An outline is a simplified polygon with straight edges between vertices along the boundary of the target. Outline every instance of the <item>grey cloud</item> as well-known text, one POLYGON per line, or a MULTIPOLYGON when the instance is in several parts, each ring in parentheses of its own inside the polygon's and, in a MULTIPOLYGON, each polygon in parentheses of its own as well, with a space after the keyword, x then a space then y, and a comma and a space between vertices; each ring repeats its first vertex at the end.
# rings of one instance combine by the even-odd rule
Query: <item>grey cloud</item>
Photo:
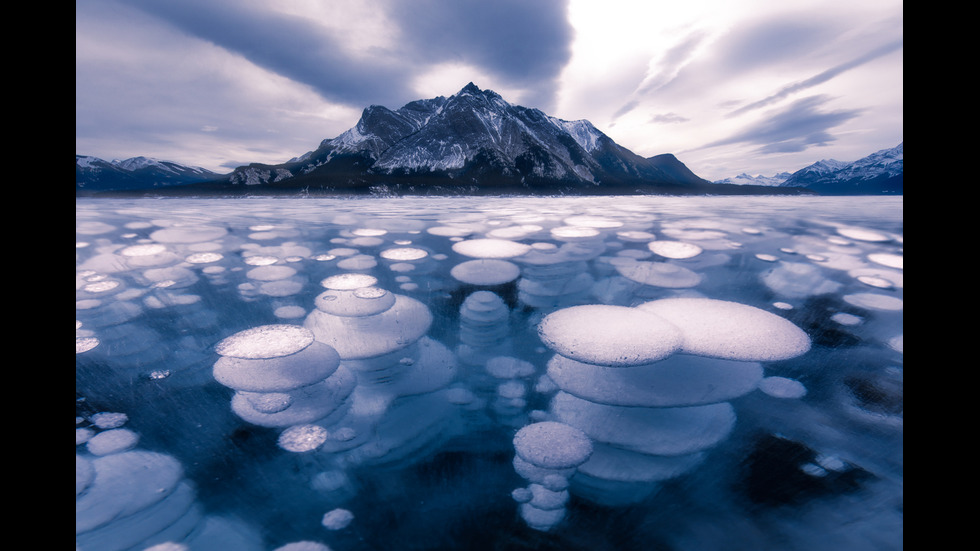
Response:
POLYGON ((349 57, 340 43, 324 29, 309 20, 266 10, 257 2, 222 0, 144 0, 133 5, 168 22, 189 35, 208 41, 237 54, 268 70, 309 86, 326 99, 354 106, 378 104, 396 107, 415 98, 408 84, 419 70, 432 63, 456 60, 478 66, 509 84, 528 88, 539 101, 553 101, 557 77, 570 57, 570 46, 573 35, 567 16, 567 0, 525 2, 520 0, 499 0, 491 2, 468 0, 379 1, 377 7, 399 26, 400 49, 367 59, 349 57))
POLYGON ((821 108, 832 98, 823 95, 804 98, 796 101, 784 109, 732 136, 709 144, 704 147, 711 147, 741 143, 760 145, 759 153, 794 152, 802 151, 811 146, 828 144, 836 139, 830 130, 860 115, 863 110, 855 109, 828 111, 821 108))

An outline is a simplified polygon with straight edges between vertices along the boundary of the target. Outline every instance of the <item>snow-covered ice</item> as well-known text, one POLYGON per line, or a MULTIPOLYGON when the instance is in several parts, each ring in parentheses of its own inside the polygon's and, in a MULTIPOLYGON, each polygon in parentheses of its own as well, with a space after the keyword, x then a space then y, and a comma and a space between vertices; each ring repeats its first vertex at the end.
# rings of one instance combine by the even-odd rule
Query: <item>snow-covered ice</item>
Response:
MULTIPOLYGON (((324 551, 410 549, 486 549, 715 551, 732 547, 766 551, 901 549, 903 535, 903 226, 901 197, 699 197, 481 198, 378 199, 76 199, 76 548, 81 551, 324 551)), ((597 144, 589 128, 575 122, 552 121, 572 129, 584 148, 597 144)))

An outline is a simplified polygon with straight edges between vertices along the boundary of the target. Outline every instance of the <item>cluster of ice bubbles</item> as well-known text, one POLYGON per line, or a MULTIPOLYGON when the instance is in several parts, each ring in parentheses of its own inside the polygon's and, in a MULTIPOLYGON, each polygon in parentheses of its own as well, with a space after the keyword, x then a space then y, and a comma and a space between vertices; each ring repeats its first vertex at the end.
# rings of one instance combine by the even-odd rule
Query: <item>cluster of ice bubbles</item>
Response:
MULTIPOLYGON (((138 377, 173 378, 183 385, 205 384, 210 378, 233 391, 229 409, 245 423, 278 431, 277 445, 285 452, 318 457, 310 486, 328 492, 344 486, 350 470, 358 467, 399 468, 424 458, 457 436, 498 424, 512 430, 513 469, 528 484, 510 493, 522 520, 532 529, 549 532, 562 522, 570 496, 612 507, 644 501, 666 481, 696 470, 736 426, 735 399, 756 391, 785 400, 804 397, 808 390, 796 379, 766 374, 766 364, 803 356, 813 346, 809 334, 781 314, 806 299, 845 288, 841 273, 872 289, 845 293, 842 300, 869 318, 840 311, 833 320, 845 327, 863 326, 901 353, 902 335, 874 329, 874 313, 901 313, 902 268, 901 253, 864 244, 894 244, 896 237, 844 225, 828 239, 770 229, 722 227, 713 221, 662 223, 662 239, 650 232, 650 217, 620 220, 596 216, 569 216, 548 227, 531 219, 498 228, 451 222, 425 227, 424 237, 449 240, 450 249, 442 253, 412 242, 424 231, 415 226, 389 242, 390 232, 373 228, 346 229, 326 253, 317 254, 287 226, 254 226, 246 239, 219 225, 169 225, 159 229, 133 222, 128 237, 147 236, 128 246, 107 240, 77 265, 76 355, 104 353, 110 343, 112 362, 139 366, 138 377), (758 281, 775 299, 767 309, 708 296, 723 284, 704 275, 731 263, 748 241, 780 245, 737 262, 760 262, 758 281), (245 302, 263 300, 273 305, 273 321, 226 334, 204 287, 229 289, 245 302), (459 331, 453 348, 431 336, 434 311, 412 293, 455 287, 466 289, 455 316, 459 331), (163 354, 158 326, 137 321, 162 312, 189 346, 179 354, 163 354), (521 330, 505 289, 512 289, 532 332, 514 343, 521 330), (551 353, 544 365, 534 363, 525 351, 529 339, 551 353), (439 268, 450 275, 451 285, 437 279, 439 268), (448 271, 442 265, 454 255, 460 258, 448 271), (533 410, 532 398, 548 405, 533 410)), ((240 550, 258 548, 259 536, 232 520, 210 517, 195 503, 193 489, 173 457, 134 449, 139 438, 121 428, 99 432, 77 428, 76 477, 76 548, 101 550, 107 538, 121 549, 208 549, 208 543, 227 536, 240 550)), ((323 514, 323 526, 340 531, 355 519, 340 507, 323 514)), ((112 231, 97 223, 79 224, 79 234, 95 236, 112 231)), ((320 542, 297 542, 279 549, 325 549, 320 542)))

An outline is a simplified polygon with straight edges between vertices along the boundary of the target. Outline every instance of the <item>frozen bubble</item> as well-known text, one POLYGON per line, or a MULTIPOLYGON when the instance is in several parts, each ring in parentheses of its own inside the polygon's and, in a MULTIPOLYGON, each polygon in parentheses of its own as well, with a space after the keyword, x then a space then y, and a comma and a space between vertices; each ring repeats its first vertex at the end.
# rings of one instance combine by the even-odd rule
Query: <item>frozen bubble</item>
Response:
POLYGON ((87 489, 76 498, 76 536, 107 525, 113 521, 142 511, 159 503, 175 492, 183 478, 183 470, 179 462, 169 455, 137 450, 132 450, 98 457, 91 460, 95 476, 87 489))
POLYGON ((360 287, 349 291, 328 289, 315 298, 315 305, 318 310, 332 315, 352 317, 368 316, 378 314, 389 309, 395 304, 396 298, 394 294, 379 287, 371 286, 367 287, 360 287))
POLYGON ((185 259, 185 261, 191 264, 204 264, 216 262, 223 259, 223 255, 215 252, 201 252, 188 255, 185 259))
POLYGON ((346 273, 329 277, 321 281, 321 286, 334 290, 352 290, 364 287, 375 286, 378 282, 377 278, 368 274, 346 273))
POLYGON ((280 265, 269 265, 253 268, 246 273, 247 278, 258 281, 275 281, 285 279, 291 277, 297 273, 296 269, 288 266, 280 265))
POLYGON ((848 326, 853 326, 858 325, 862 322, 862 318, 848 313, 840 312, 831 316, 831 320, 841 325, 848 326))
POLYGON ((531 249, 530 245, 525 244, 510 240, 490 238, 483 238, 460 241, 452 244, 452 250, 457 253, 466 256, 476 258, 490 258, 503 259, 517 257, 525 254, 531 249))
POLYGON ((512 491, 511 496, 516 502, 521 503, 526 503, 530 501, 533 496, 531 490, 527 488, 518 488, 512 491))
POLYGON ((634 308, 612 305, 584 305, 565 308, 547 315, 538 326, 538 333, 544 344, 562 356, 588 363, 609 366, 622 366, 644 364, 662 359, 678 351, 683 341, 683 335, 675 326, 662 318, 634 308))
POLYGON ((587 462, 578 468, 578 473, 606 481, 614 481, 630 483, 646 483, 667 480, 688 472, 701 464, 706 456, 705 452, 670 456, 652 455, 620 448, 596 442, 594 452, 587 462))
POLYGON ((782 261, 775 267, 759 275, 762 281, 768 288, 784 297, 793 298, 803 298, 808 296, 836 292, 842 285, 826 278, 822 268, 808 263, 782 261))
POLYGON ((806 474, 810 476, 817 477, 824 477, 828 475, 827 471, 825 469, 818 465, 809 462, 799 466, 799 469, 806 474))
POLYGON ((280 259, 276 256, 260 254, 247 254, 243 260, 246 265, 253 266, 269 266, 277 264, 280 259))
POLYGON ((500 285, 517 279, 520 274, 520 267, 510 261, 499 259, 476 259, 459 263, 450 270, 450 275, 459 281, 473 285, 500 285))
POLYGON ((594 228, 616 228, 621 227, 625 224, 621 220, 599 216, 581 215, 566 217, 563 221, 566 226, 576 226, 594 228))
POLYGON ((169 243, 173 244, 182 243, 198 243, 223 238, 227 233, 227 229, 222 227, 206 225, 198 226, 174 226, 161 229, 151 233, 150 238, 159 243, 169 243))
POLYGON ((410 247, 400 247, 396 248, 392 248, 381 251, 380 256, 386 260, 403 261, 407 261, 420 260, 425 258, 430 254, 425 249, 410 247))
POLYGON ((565 477, 555 474, 549 474, 541 481, 541 485, 546 488, 553 491, 561 491, 567 489, 569 485, 569 480, 565 477))
POLYGON ((897 297, 873 293, 856 293, 843 296, 843 300, 852 305, 868 309, 882 311, 899 311, 903 310, 903 300, 897 297))
POLYGON ((315 338, 312 332, 302 326, 286 324, 271 324, 248 329, 235 334, 219 342, 216 346, 216 351, 219 355, 245 359, 263 359, 279 357, 294 354, 304 349, 314 342, 315 338))
POLYGON ((525 503, 520 506, 520 514, 530 528, 541 530, 549 530, 563 519, 565 514, 565 508, 551 509, 553 510, 540 509, 528 503, 525 503))
POLYGON ((882 242, 891 240, 888 236, 876 231, 858 227, 842 227, 837 229, 837 232, 841 235, 850 239, 873 242, 882 242))
POLYGON ((727 437, 735 426, 735 415, 733 407, 728 402, 686 407, 637 407, 599 404, 559 391, 552 399, 551 410, 557 421, 577 428, 596 441, 631 450, 653 455, 686 455, 712 447, 727 437))
POLYGON ((137 444, 139 440, 139 436, 134 432, 124 428, 118 428, 101 432, 93 436, 86 444, 87 450, 94 455, 101 456, 128 450, 134 448, 137 444))
POLYGON ((563 391, 593 402, 623 406, 668 407, 701 405, 730 400, 753 391, 763 377, 763 368, 758 362, 745 362, 681 354, 674 354, 668 358, 649 364, 625 367, 607 367, 587 364, 556 355, 548 363, 547 374, 563 391))
POLYGON ((904 335, 898 335, 888 340, 889 347, 898 352, 903 353, 904 343, 903 344, 904 335))
POLYGON ((427 228, 426 232, 432 235, 444 237, 465 237, 473 233, 475 229, 470 227, 452 226, 440 225, 442 226, 435 226, 427 228))
POLYGON ((305 317, 307 313, 305 308, 297 305, 285 305, 276 308, 273 313, 278 319, 297 319, 305 317))
POLYGON ((900 269, 903 269, 904 259, 903 255, 888 253, 873 253, 868 255, 868 259, 877 264, 888 267, 900 269))
POLYGON ((783 310, 789 310, 794 309, 792 305, 788 303, 780 301, 778 301, 773 303, 773 306, 778 309, 783 310))
POLYGON ((569 494, 567 490, 552 490, 540 484, 534 483, 529 485, 532 497, 530 504, 538 509, 551 510, 562 508, 565 506, 569 498, 569 494))
POLYGON ((168 252, 167 246, 157 243, 148 243, 144 244, 134 245, 123 248, 119 253, 120 255, 128 257, 136 257, 158 255, 168 252))
POLYGON ((759 389, 767 395, 778 398, 800 398, 806 395, 806 389, 803 384, 794 379, 776 376, 771 376, 763 379, 759 384, 759 389))
POLYGON ((337 263, 337 267, 342 269, 355 271, 362 270, 369 270, 377 266, 377 261, 373 256, 364 254, 360 254, 348 257, 341 260, 337 263))
POLYGON ((623 241, 640 243, 652 241, 656 238, 655 234, 649 232, 636 230, 624 231, 616 232, 616 236, 623 241))
POLYGON ((95 431, 89 428, 76 428, 76 445, 84 444, 96 434, 95 431))
POLYGON ((510 239, 520 239, 543 230, 543 227, 538 225, 526 224, 527 225, 512 226, 505 228, 501 228, 493 230, 487 233, 487 236, 491 238, 510 239))
POLYGON ((666 262, 631 261, 615 264, 616 271, 624 277, 634 282, 655 287, 670 288, 689 288, 694 287, 701 283, 702 277, 697 273, 687 268, 666 262))
POLYGON ((112 429, 120 427, 128 421, 128 417, 125 413, 101 412, 91 416, 90 421, 99 428, 104 429, 112 429))
POLYGON ((771 254, 762 253, 758 253, 753 256, 759 260, 766 262, 775 262, 779 260, 779 257, 771 254))
POLYGON ((496 378, 503 379, 523 378, 534 374, 535 370, 534 365, 529 362, 508 356, 497 356, 488 360, 485 366, 487 372, 496 378))
POLYGON ((100 221, 85 221, 76 223, 76 233, 84 235, 98 235, 111 232, 116 230, 116 227, 100 221))
POLYGON ((264 393, 242 392, 241 394, 257 412, 269 414, 281 412, 288 408, 293 402, 293 397, 287 393, 272 392, 264 393))
POLYGON ((370 316, 350 317, 336 316, 315 308, 306 318, 304 325, 316 334, 316 339, 333 347, 345 360, 370 358, 389 353, 408 346, 419 340, 429 329, 433 321, 432 313, 424 303, 405 295, 395 295, 395 303, 387 310, 370 316))
POLYGON ((663 257, 675 259, 685 259, 694 257, 702 253, 703 249, 699 246, 694 244, 680 241, 665 241, 653 241, 648 244, 648 248, 654 253, 663 257))
POLYGON ((811 345, 810 337, 797 326, 780 316, 752 306, 735 302, 704 298, 670 298, 645 303, 637 306, 638 310, 655 314, 677 327, 683 333, 681 351, 691 354, 742 361, 773 361, 792 358, 807 352, 811 345))
POLYGON ((592 454, 593 448, 591 440, 579 429, 562 423, 551 421, 529 424, 518 431, 513 440, 516 453, 524 460, 535 466, 550 469, 560 469, 576 467, 584 462, 592 454))
POLYGON ((303 541, 293 542, 276 548, 272 551, 331 551, 330 547, 324 544, 318 542, 305 540, 303 541))
POLYGON ((351 523, 354 518, 353 513, 346 509, 336 508, 326 513, 323 517, 321 522, 323 526, 330 530, 340 530, 345 528, 351 523))
POLYGON ((550 229, 550 233, 553 238, 562 241, 571 241, 583 239, 592 239, 603 234, 597 229, 592 227, 576 226, 561 226, 550 229))
POLYGON ((100 344, 99 338, 94 337, 76 337, 76 354, 83 353, 93 349, 100 344))
POLYGON ((827 470, 837 472, 847 470, 847 463, 835 455, 818 454, 816 458, 815 458, 818 465, 827 470))
POLYGON ((278 440, 278 445, 287 451, 300 453, 314 450, 323 444, 326 440, 328 436, 328 431, 323 427, 317 425, 307 424, 290 427, 283 431, 278 440))
POLYGON ((164 542, 162 543, 156 544, 146 548, 142 551, 190 551, 190 548, 186 545, 181 543, 173 542, 164 542))
POLYGON ((388 232, 388 230, 377 228, 359 228, 351 231, 351 235, 362 237, 378 237, 386 235, 388 232))
POLYGON ((284 392, 315 384, 327 378, 337 370, 340 364, 340 358, 337 352, 330 346, 321 342, 312 342, 309 346, 294 354, 279 356, 252 358, 244 358, 229 356, 221 356, 213 367, 213 377, 221 384, 240 391, 253 392, 284 392))

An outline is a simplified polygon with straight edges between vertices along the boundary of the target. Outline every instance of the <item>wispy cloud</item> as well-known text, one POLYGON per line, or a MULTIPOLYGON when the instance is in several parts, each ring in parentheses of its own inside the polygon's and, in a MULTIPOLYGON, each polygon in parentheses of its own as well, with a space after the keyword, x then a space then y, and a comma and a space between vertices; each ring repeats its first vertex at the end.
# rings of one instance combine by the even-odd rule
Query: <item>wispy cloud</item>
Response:
POLYGON ((824 83, 850 70, 903 48, 903 40, 898 40, 878 47, 862 55, 835 66, 807 79, 784 86, 775 93, 762 99, 743 106, 729 113, 727 117, 735 117, 750 111, 771 105, 785 99, 790 96, 824 83))
POLYGON ((836 139, 831 130, 862 114, 862 109, 849 109, 827 110, 822 108, 833 99, 828 96, 820 95, 803 98, 792 103, 783 109, 767 115, 759 121, 724 139, 709 143, 704 147, 709 148, 735 144, 751 144, 760 146, 758 152, 764 154, 796 152, 803 151, 812 146, 827 145, 836 139))

